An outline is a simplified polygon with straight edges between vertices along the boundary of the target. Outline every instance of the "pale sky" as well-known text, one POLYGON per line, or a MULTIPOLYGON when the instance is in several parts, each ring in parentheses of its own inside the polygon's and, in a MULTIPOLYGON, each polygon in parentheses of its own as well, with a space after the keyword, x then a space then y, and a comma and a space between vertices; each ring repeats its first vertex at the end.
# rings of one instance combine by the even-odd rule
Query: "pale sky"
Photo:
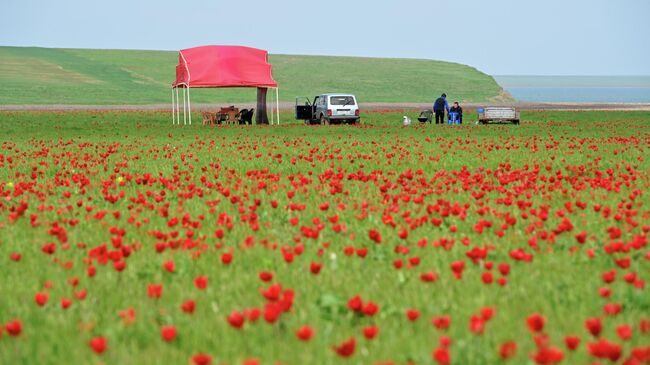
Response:
POLYGON ((86 48, 173 50, 208 44, 237 44, 265 49, 272 53, 437 59, 471 65, 488 74, 557 75, 650 75, 650 0, 373 0, 322 1, 298 0, 184 0, 56 0, 3 0, 0 28, 0 45, 86 48))

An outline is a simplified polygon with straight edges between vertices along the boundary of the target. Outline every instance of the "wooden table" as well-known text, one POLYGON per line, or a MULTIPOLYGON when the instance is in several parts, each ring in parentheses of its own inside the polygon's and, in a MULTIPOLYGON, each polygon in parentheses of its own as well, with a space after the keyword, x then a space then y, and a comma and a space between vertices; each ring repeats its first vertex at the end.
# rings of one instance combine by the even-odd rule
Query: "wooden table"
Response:
POLYGON ((239 112, 239 109, 233 106, 229 107, 219 109, 221 110, 217 113, 217 120, 225 119, 226 123, 231 124, 235 124, 237 123, 237 119, 236 117, 239 112), (226 117, 224 118, 219 118, 221 117, 226 117))

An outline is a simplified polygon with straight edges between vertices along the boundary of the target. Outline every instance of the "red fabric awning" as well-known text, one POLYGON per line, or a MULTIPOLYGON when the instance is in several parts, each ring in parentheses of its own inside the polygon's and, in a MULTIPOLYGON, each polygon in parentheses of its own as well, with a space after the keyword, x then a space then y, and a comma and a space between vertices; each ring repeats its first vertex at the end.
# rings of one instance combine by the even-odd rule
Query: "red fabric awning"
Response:
POLYGON ((268 62, 268 51, 248 47, 236 46, 200 46, 179 51, 179 63, 176 67, 176 78, 172 86, 177 87, 204 88, 247 87, 265 87, 274 88, 278 86, 272 75, 272 67, 268 62))

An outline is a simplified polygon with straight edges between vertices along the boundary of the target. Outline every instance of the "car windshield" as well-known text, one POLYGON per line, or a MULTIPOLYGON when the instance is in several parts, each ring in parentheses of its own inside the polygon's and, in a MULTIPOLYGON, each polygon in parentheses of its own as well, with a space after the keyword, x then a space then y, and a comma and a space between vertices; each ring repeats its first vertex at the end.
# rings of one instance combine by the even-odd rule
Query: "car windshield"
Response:
POLYGON ((331 97, 330 98, 330 104, 333 105, 354 105, 354 98, 351 96, 333 96, 331 97))

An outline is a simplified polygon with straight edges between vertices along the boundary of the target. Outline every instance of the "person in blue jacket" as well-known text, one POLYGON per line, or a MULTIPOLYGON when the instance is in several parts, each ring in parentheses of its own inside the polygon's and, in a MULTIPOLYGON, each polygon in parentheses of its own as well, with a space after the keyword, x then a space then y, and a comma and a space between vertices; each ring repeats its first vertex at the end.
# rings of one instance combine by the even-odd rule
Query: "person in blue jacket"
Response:
POLYGON ((433 107, 434 112, 435 114, 435 118, 436 124, 444 124, 444 117, 445 109, 449 114, 449 107, 448 103, 446 99, 446 95, 444 92, 439 98, 435 100, 433 107))

